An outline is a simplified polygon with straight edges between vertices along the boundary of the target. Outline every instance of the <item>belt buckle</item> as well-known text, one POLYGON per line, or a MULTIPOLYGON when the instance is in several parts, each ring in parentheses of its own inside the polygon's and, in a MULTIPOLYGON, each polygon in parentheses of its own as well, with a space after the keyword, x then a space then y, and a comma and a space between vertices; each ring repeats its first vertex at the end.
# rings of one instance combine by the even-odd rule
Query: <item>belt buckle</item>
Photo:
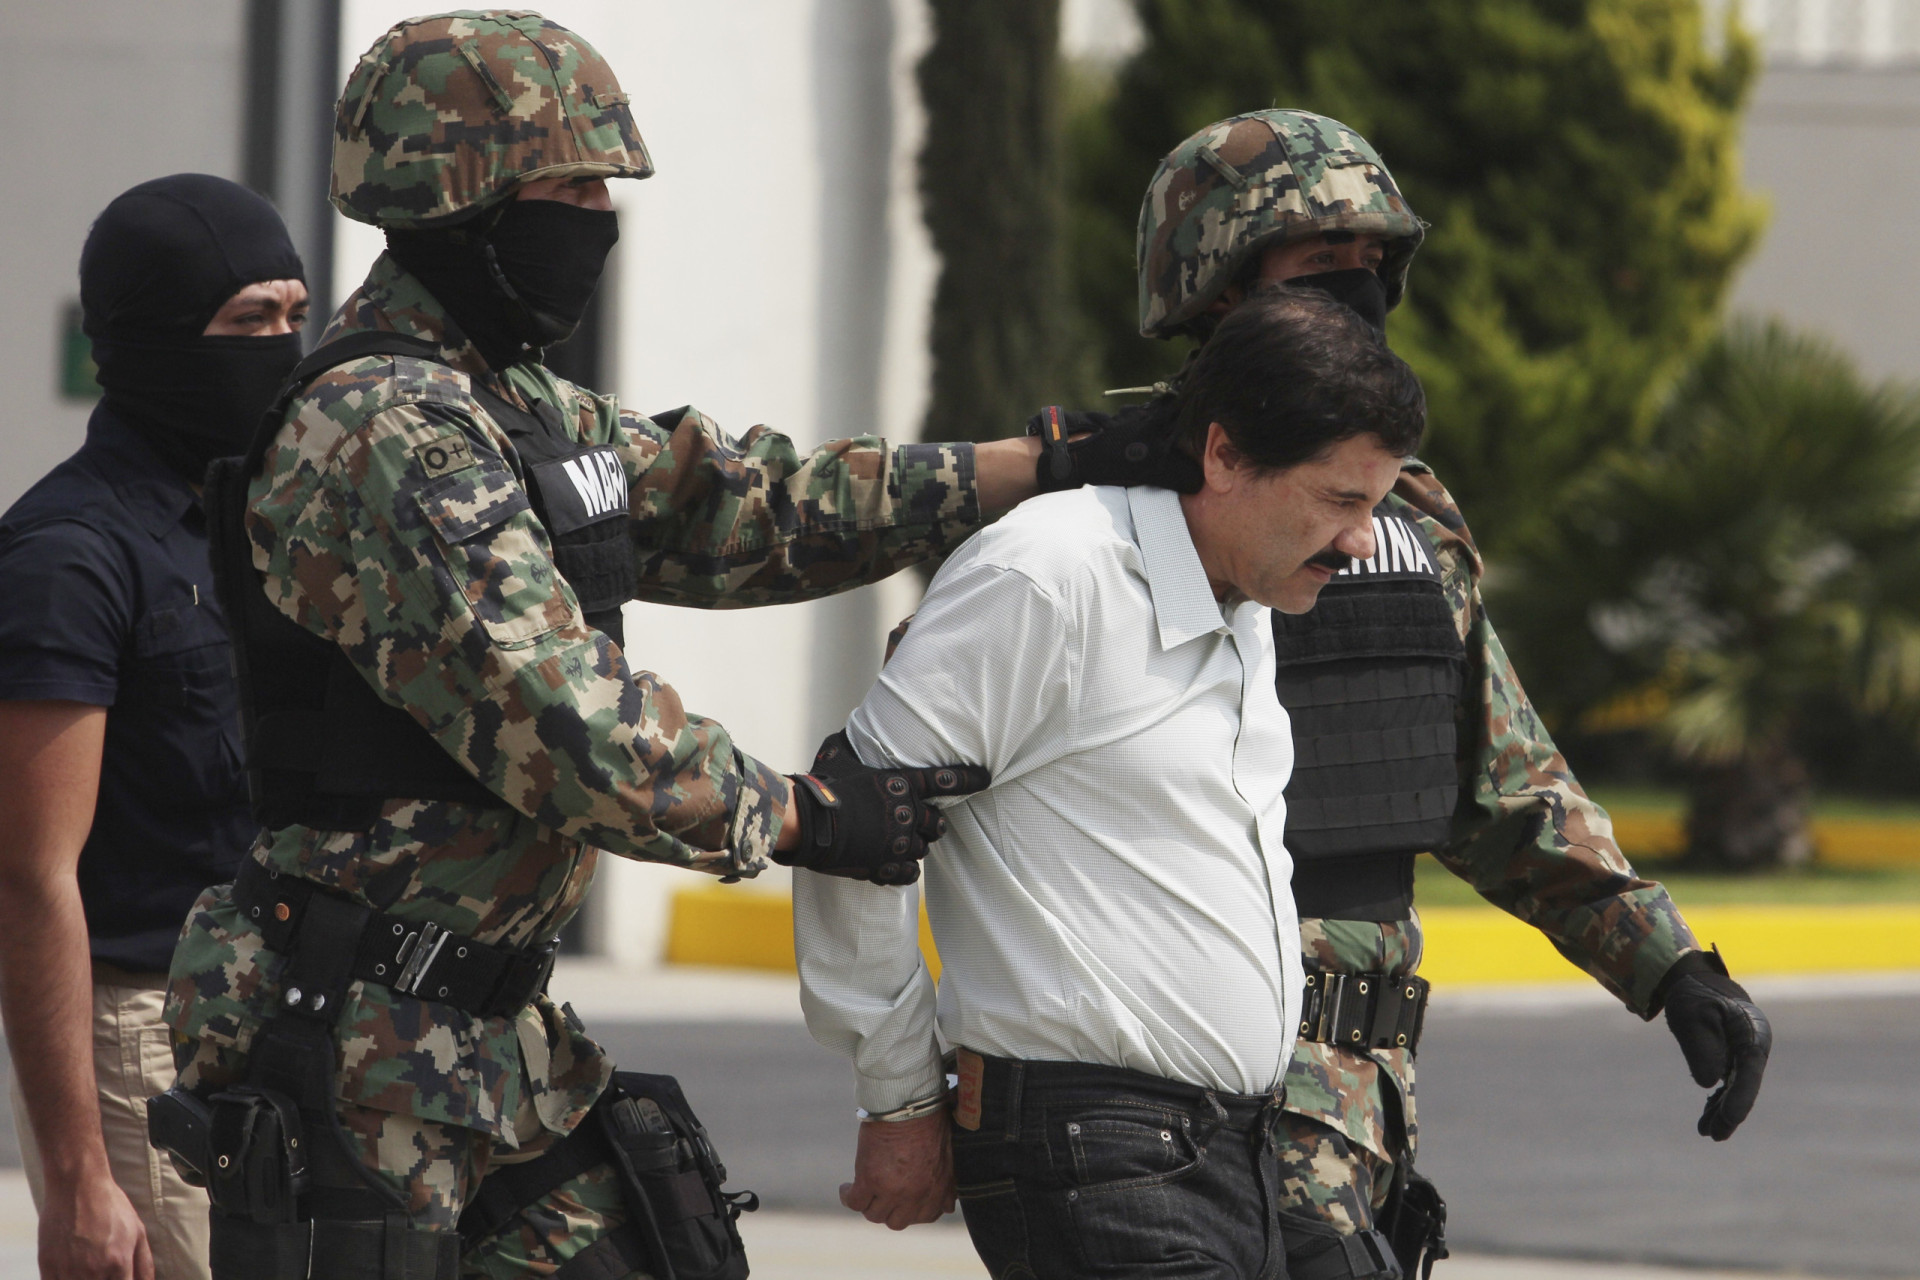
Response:
POLYGON ((557 933, 536 951, 540 958, 538 971, 539 979, 532 994, 544 993, 548 987, 560 949, 562 940, 557 933))
POLYGON ((418 933, 408 936, 398 953, 403 966, 391 985, 393 990, 418 997, 420 989, 439 954, 450 936, 449 932, 430 922, 424 922, 418 933))
POLYGON ((1318 1042, 1331 1043, 1336 1033, 1347 987, 1349 974, 1343 973, 1322 972, 1321 976, 1323 991, 1314 1038, 1318 1042))

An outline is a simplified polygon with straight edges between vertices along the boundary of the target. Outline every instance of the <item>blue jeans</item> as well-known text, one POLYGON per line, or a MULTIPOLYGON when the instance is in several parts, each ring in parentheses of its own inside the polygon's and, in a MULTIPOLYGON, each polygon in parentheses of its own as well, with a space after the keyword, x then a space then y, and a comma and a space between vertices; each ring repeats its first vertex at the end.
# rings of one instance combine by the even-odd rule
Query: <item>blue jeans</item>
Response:
POLYGON ((954 1129, 954 1159, 961 1206, 974 1246, 995 1280, 1285 1280, 1287 1273, 1278 1217, 1279 1172, 1274 1135, 1280 1116, 1280 1094, 1253 1096, 1224 1094, 1119 1068, 1083 1064, 986 1059, 978 1130, 954 1129))

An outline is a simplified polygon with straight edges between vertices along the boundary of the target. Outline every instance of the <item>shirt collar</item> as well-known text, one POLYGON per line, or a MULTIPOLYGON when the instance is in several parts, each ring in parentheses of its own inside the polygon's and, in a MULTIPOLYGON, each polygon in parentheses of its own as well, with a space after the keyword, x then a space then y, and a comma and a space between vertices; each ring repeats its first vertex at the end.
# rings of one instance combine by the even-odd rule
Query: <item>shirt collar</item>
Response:
POLYGON ((1219 603, 1214 597, 1195 546, 1177 492, 1143 485, 1126 490, 1136 538, 1143 560, 1163 651, 1205 635, 1231 629, 1219 603))
POLYGON ((158 539, 180 524, 183 517, 198 501, 192 486, 145 441, 137 430, 102 404, 96 406, 87 424, 87 442, 106 478, 137 523, 153 537, 158 539))

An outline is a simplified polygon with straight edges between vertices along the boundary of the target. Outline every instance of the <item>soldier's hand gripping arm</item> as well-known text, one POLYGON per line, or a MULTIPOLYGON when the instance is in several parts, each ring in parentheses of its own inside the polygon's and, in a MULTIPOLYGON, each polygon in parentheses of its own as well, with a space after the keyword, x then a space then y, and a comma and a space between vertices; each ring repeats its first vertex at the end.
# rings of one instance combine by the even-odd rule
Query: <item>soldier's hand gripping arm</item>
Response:
POLYGON ((1040 441, 1043 449, 1037 468, 1038 488, 1044 493, 1086 484, 1126 486, 1148 484, 1184 493, 1198 492, 1204 480, 1198 463, 1175 445, 1179 401, 1173 394, 1161 394, 1145 403, 1123 407, 1113 412, 1071 411, 1050 405, 1027 421, 1026 432, 1040 441))
POLYGON ((953 765, 930 768, 870 768, 861 763, 843 730, 828 737, 817 753, 811 774, 792 775, 800 834, 792 848, 779 848, 772 854, 774 861, 827 874, 889 885, 907 885, 917 880, 930 843, 946 833, 946 820, 926 801, 931 797, 967 795, 991 785, 988 772, 976 766, 953 765))
POLYGON ((1664 1002, 1667 1024, 1678 1042, 1694 1081, 1703 1088, 1719 1087, 1708 1099, 1696 1129, 1716 1141, 1726 1141, 1745 1119, 1759 1093, 1773 1038, 1768 1019, 1739 984, 1732 980, 1717 952, 1690 951, 1672 966, 1655 996, 1664 1002))

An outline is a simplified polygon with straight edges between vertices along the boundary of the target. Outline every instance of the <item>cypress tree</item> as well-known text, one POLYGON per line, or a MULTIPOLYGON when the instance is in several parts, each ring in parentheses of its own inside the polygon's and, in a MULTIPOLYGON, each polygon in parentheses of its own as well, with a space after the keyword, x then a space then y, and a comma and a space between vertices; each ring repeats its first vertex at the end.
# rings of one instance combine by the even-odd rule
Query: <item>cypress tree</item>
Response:
POLYGON ((1431 427, 1423 453, 1460 500, 1484 548, 1496 554, 1521 543, 1548 517, 1567 479, 1600 453, 1645 431, 1661 389, 1711 336, 1730 278, 1762 227, 1762 209, 1739 186, 1738 118, 1756 67, 1752 42, 1731 27, 1712 43, 1697 0, 1137 0, 1147 39, 1102 104, 1076 121, 1076 289, 1098 338, 1108 385, 1143 382, 1176 365, 1182 352, 1137 336, 1131 230, 1156 160, 1196 128, 1230 114, 1269 105, 1300 107, 1342 119, 1377 146, 1416 211, 1433 225, 1388 334, 1427 384, 1431 427))
POLYGON ((928 120, 919 173, 926 220, 943 263, 934 300, 931 330, 932 392, 923 438, 939 440, 989 440, 1013 434, 1042 405, 1074 388, 1073 355, 1077 311, 1066 283, 1060 236, 1066 201, 1061 163, 1059 0, 929 0, 935 37, 917 72, 928 120))

